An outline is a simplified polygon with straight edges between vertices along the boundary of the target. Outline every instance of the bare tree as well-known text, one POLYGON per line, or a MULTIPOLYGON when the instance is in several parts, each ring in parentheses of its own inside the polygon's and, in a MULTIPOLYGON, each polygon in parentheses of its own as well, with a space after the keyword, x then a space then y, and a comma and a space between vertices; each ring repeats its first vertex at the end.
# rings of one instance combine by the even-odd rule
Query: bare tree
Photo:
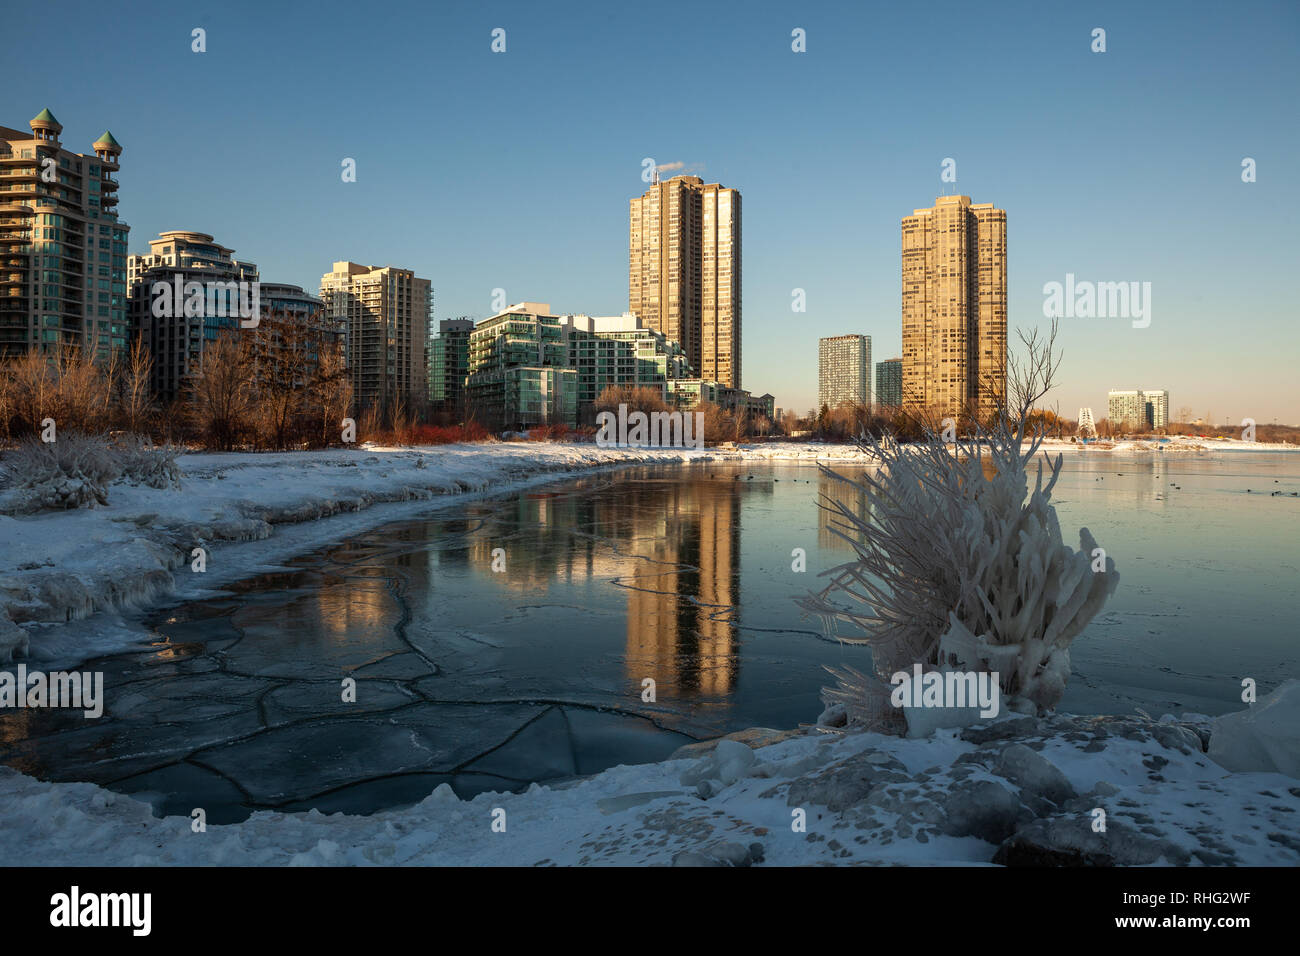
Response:
POLYGON ((199 428, 210 445, 221 450, 231 450, 249 432, 254 410, 254 366, 249 340, 233 330, 224 333, 204 348, 197 371, 191 382, 191 409, 199 428))
POLYGON ((351 407, 353 394, 341 347, 328 341, 323 341, 320 356, 311 390, 319 424, 318 438, 321 444, 328 445, 339 440, 344 418, 348 417, 351 407))
POLYGON ((153 359, 142 339, 137 338, 133 343, 124 367, 117 379, 117 404, 122 423, 129 432, 138 433, 146 429, 155 411, 152 391, 153 359))
POLYGON ((1017 332, 1024 351, 1018 355, 1009 351, 1006 367, 1006 399, 997 410, 997 416, 1009 432, 1013 432, 1018 442, 1022 442, 1026 436, 1031 412, 1040 400, 1052 389, 1062 356, 1055 350, 1060 323, 1054 318, 1049 331, 1044 337, 1037 328, 1027 334, 1022 328, 1017 332))

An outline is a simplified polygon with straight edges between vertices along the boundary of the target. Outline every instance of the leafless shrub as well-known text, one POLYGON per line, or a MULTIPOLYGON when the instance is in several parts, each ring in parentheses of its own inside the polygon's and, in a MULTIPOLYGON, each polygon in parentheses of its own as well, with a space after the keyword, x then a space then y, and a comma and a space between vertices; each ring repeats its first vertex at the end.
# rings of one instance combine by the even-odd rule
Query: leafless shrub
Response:
POLYGON ((37 438, 28 439, 5 456, 4 465, 11 491, 6 495, 5 510, 20 514, 106 505, 108 500, 108 485, 121 474, 120 465, 106 439, 69 430, 61 434, 57 441, 46 443, 37 438))
POLYGON ((129 435, 119 439, 112 448, 112 453, 116 456, 120 472, 120 479, 131 484, 141 484, 158 489, 180 487, 181 472, 176 460, 180 450, 172 444, 155 445, 151 439, 138 435, 129 435))

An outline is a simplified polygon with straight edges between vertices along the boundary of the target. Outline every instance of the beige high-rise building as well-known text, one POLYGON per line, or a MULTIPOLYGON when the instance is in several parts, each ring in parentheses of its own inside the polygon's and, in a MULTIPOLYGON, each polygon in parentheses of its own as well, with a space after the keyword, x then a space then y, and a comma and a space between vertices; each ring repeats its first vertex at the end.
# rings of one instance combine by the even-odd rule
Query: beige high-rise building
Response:
POLYGON ((333 271, 321 277, 321 297, 324 301, 326 324, 345 329, 345 359, 353 389, 355 406, 359 410, 374 406, 391 410, 400 399, 409 412, 421 408, 428 400, 426 358, 427 330, 433 306, 431 280, 416 277, 412 270, 393 267, 364 266, 348 261, 334 262, 333 271))
POLYGON ((160 400, 168 403, 187 393, 200 366, 204 350, 222 333, 237 331, 241 325, 239 283, 261 284, 256 264, 233 258, 234 249, 218 244, 211 234, 187 230, 168 230, 149 242, 149 254, 127 256, 129 314, 131 329, 148 350, 152 360, 151 388, 160 400), (193 281, 205 284, 203 308, 192 313, 184 308, 169 309, 162 314, 154 315, 154 284, 160 282, 169 287, 178 280, 182 283, 193 281))
POLYGON ((681 176, 654 184, 642 196, 630 199, 630 226, 629 311, 638 314, 645 326, 678 342, 696 374, 705 381, 715 381, 732 388, 741 388, 741 195, 736 189, 705 183, 697 176, 681 176))
POLYGON ((972 204, 968 196, 937 197, 934 207, 918 210, 902 219, 902 280, 903 404, 909 408, 954 418, 969 410, 985 420, 1004 400, 1006 384, 1007 254, 1006 213, 990 204, 972 204))
POLYGON ((118 219, 117 173, 122 148, 108 131, 91 144, 92 155, 66 150, 61 141, 62 126, 47 108, 29 122, 29 132, 0 125, 0 358, 19 356, 31 350, 54 352, 76 345, 101 359, 128 346, 126 255, 129 226, 118 219))

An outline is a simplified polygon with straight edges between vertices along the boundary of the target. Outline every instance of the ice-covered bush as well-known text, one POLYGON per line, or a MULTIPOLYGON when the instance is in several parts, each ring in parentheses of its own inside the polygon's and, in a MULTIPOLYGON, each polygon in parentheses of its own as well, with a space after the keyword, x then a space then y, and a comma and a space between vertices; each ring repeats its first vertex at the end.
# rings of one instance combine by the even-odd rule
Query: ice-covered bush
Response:
POLYGON ((1003 697, 1012 709, 1040 712, 1053 708, 1062 696, 1069 673, 1069 646, 1115 589, 1119 576, 1085 527, 1079 531, 1080 550, 1065 545, 1050 497, 1063 463, 1059 455, 1049 463, 1046 482, 1038 437, 1024 447, 1018 434, 1004 427, 947 443, 934 433, 918 444, 865 442, 878 467, 855 482, 824 469, 838 480, 849 481, 862 491, 869 506, 861 515, 839 501, 829 500, 834 530, 853 545, 858 559, 829 571, 831 584, 799 601, 834 631, 837 621, 856 633, 836 635, 844 641, 871 645, 874 675, 851 670, 833 671, 839 684, 822 692, 826 704, 845 708, 850 723, 886 730, 898 729, 902 717, 890 703, 890 676, 920 663, 925 671, 940 669, 998 672, 1003 697), (1031 467, 1036 469, 1032 494, 1027 486, 1031 467))
POLYGON ((179 486, 180 471, 176 463, 177 449, 172 445, 155 446, 146 438, 128 436, 113 442, 100 436, 67 431, 59 433, 56 441, 46 443, 37 438, 30 439, 4 456, 3 465, 7 486, 0 507, 0 511, 16 514, 28 514, 49 510, 65 510, 108 504, 108 486, 119 479, 156 488, 179 486))
POLYGON ((4 456, 4 467, 11 490, 6 505, 13 513, 31 513, 46 510, 72 509, 107 504, 107 486, 122 473, 120 465, 112 448, 104 438, 68 430, 59 435, 57 441, 45 442, 34 436, 4 456))
POLYGON ((118 440, 112 448, 120 467, 121 479, 132 484, 141 484, 160 489, 180 486, 181 473, 176 461, 178 448, 170 444, 156 445, 145 436, 130 435, 118 440))

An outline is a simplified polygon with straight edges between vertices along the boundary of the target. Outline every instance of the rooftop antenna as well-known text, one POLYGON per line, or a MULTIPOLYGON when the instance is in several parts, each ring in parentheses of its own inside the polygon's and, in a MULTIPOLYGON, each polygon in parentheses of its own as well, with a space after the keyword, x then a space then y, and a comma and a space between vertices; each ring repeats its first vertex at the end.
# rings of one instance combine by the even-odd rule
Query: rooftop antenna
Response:
POLYGON ((658 184, 659 180, 659 169, 658 165, 654 165, 652 172, 652 176, 651 185, 653 186, 658 184))

